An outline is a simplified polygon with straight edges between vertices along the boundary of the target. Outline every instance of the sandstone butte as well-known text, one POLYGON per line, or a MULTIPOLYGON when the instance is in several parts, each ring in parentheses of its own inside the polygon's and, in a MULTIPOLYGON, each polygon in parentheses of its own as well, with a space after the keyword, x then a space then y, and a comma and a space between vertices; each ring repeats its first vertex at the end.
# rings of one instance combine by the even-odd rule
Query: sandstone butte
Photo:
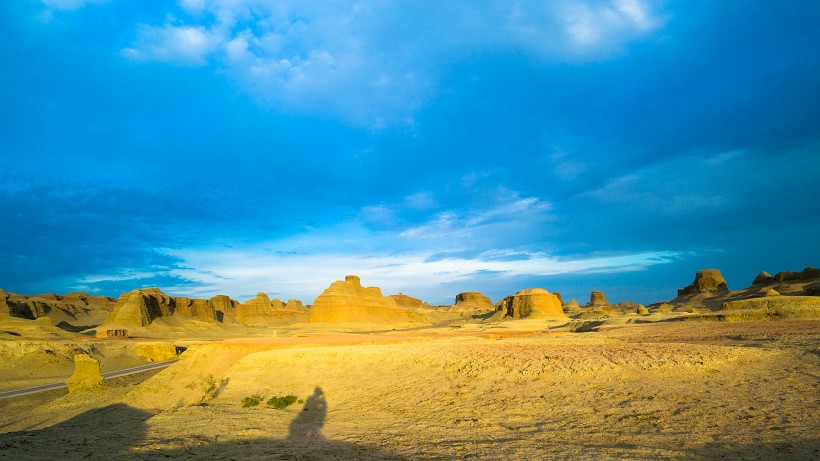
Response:
POLYGON ((310 323, 357 324, 400 324, 415 323, 421 321, 418 314, 410 309, 399 307, 395 299, 387 296, 383 296, 379 287, 363 287, 358 276, 348 274, 343 281, 335 281, 317 297, 310 309, 310 323))
POLYGON ((498 303, 497 308, 496 318, 506 318, 553 319, 564 320, 568 319, 557 296, 541 288, 533 288, 520 291, 513 295, 506 298, 498 303))
POLYGON ((584 307, 602 307, 609 306, 605 295, 602 291, 597 290, 593 290, 590 295, 590 301, 584 307))
POLYGON ((471 292, 463 292, 458 294, 455 299, 455 306, 470 306, 481 309, 494 309, 494 305, 489 297, 485 296, 480 292, 471 292))
POLYGON ((716 269, 705 269, 697 272, 693 283, 683 288, 678 290, 678 296, 695 295, 705 293, 713 293, 717 294, 730 292, 727 284, 720 270, 716 269))

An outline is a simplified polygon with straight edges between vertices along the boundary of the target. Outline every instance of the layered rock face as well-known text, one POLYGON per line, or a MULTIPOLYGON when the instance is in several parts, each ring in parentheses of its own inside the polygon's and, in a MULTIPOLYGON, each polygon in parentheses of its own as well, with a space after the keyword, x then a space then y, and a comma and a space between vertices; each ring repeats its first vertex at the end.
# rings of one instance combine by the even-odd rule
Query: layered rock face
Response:
POLYGON ((299 300, 291 299, 286 304, 278 299, 271 300, 266 293, 259 292, 256 297, 238 305, 236 308, 236 320, 243 324, 251 326, 274 325, 308 321, 309 310, 299 300))
POLYGON ((386 324, 409 323, 419 321, 418 315, 410 309, 400 308, 394 298, 383 296, 379 287, 363 287, 358 276, 348 274, 343 281, 334 282, 318 296, 310 310, 310 323, 319 323, 350 324, 373 323, 386 324))
POLYGON ((456 295, 455 302, 456 305, 471 306, 484 309, 493 309, 494 305, 489 297, 485 296, 480 292, 463 292, 456 295))
POLYGON ((144 327, 149 325, 158 318, 168 318, 175 315, 177 318, 213 322, 217 321, 215 309, 210 300, 185 298, 177 298, 166 295, 156 288, 149 289, 138 289, 121 295, 111 313, 103 325, 108 325, 122 327, 144 327))
POLYGON ((227 316, 231 318, 234 318, 236 314, 236 310, 239 303, 233 300, 228 296, 224 295, 218 295, 211 298, 210 300, 213 305, 216 312, 218 318, 227 316))
POLYGON ((31 320, 48 316, 54 324, 64 323, 75 326, 97 325, 105 319, 114 307, 116 300, 103 296, 93 296, 85 293, 73 292, 62 296, 54 294, 35 295, 29 296, 10 293, 0 289, 0 317, 8 316, 31 320))
POLYGON ((729 289, 724 278, 719 269, 705 269, 697 272, 694 282, 688 286, 678 290, 678 296, 695 295, 707 293, 714 294, 728 293, 729 289))
POLYGON ((420 299, 412 297, 402 293, 398 293, 400 294, 389 295, 396 303, 398 307, 408 309, 417 309, 423 307, 423 301, 420 299))
POLYGON ((533 288, 522 290, 511 296, 510 296, 499 302, 497 306, 498 312, 503 314, 503 317, 520 318, 568 319, 558 298, 558 297, 541 288, 533 288))

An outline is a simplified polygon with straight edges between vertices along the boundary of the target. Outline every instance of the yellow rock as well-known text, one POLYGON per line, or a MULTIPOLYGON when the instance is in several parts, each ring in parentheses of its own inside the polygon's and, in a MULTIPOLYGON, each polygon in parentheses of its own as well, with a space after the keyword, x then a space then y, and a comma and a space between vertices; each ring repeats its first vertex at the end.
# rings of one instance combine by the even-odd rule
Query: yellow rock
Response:
POLYGON ((393 324, 412 323, 420 320, 418 314, 409 309, 400 308, 394 298, 383 296, 379 287, 362 287, 358 276, 348 274, 344 281, 337 281, 333 283, 317 297, 310 311, 310 323, 366 323, 393 324))
POLYGON ((145 344, 140 344, 135 347, 135 353, 139 356, 154 362, 160 362, 174 359, 177 357, 175 344, 169 343, 143 343, 145 344))
POLYGON ((75 369, 74 374, 65 381, 69 388, 69 392, 73 392, 77 390, 98 387, 103 380, 103 377, 100 372, 100 365, 98 361, 88 355, 82 354, 78 354, 74 356, 75 369))
POLYGON ((519 291, 514 295, 508 297, 498 303, 498 309, 499 313, 503 313, 502 317, 523 318, 544 318, 567 319, 558 297, 541 288, 532 288, 519 291))

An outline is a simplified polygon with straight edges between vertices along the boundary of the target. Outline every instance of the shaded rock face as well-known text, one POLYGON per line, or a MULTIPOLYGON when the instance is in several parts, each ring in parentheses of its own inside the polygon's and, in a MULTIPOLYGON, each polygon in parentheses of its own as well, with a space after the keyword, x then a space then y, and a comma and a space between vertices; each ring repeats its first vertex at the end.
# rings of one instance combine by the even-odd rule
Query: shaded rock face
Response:
POLYGON ((32 320, 48 316, 55 324, 64 323, 68 325, 95 326, 103 322, 115 305, 115 300, 104 296, 94 296, 84 293, 74 292, 63 295, 52 294, 36 295, 19 295, 0 290, 0 316, 9 316, 32 320))
POLYGON ((236 313, 236 307, 240 304, 235 301, 228 296, 222 295, 217 295, 210 299, 213 305, 215 310, 224 314, 235 315, 236 313))
POLYGON ((479 292, 463 292, 456 295, 455 302, 456 305, 472 306, 485 309, 492 309, 494 306, 490 298, 479 292))
POLYGON ((799 272, 786 271, 778 273, 773 277, 775 282, 783 283, 784 282, 807 281, 820 278, 820 269, 810 266, 799 272))
POLYGON ((185 298, 181 297, 177 298, 166 295, 156 288, 149 289, 138 289, 121 295, 111 313, 103 325, 107 325, 143 327, 150 325, 156 319, 175 315, 179 318, 213 322, 217 321, 215 309, 210 300, 185 298))
POLYGON ((400 294, 389 295, 396 303, 398 307, 402 308, 411 309, 417 309, 423 307, 423 301, 420 299, 412 297, 402 293, 398 293, 400 294))
POLYGON ((516 318, 534 318, 557 319, 567 319, 558 297, 541 288, 533 288, 519 291, 515 294, 506 298, 498 303, 497 308, 498 312, 503 314, 503 317, 516 318))
POLYGON ((695 295, 705 293, 711 293, 715 294, 728 293, 729 289, 719 269, 706 269, 697 272, 693 283, 686 287, 678 290, 678 296, 695 295))
POLYGON ((400 308, 394 298, 383 296, 379 287, 363 287, 358 276, 348 275, 344 281, 338 281, 334 282, 318 296, 310 310, 310 323, 334 323, 338 324, 351 323, 380 323, 384 324, 399 323, 408 323, 420 320, 418 315, 410 309, 400 308))
POLYGON ((65 381, 69 389, 69 393, 82 389, 98 387, 103 380, 103 376, 101 375, 99 362, 90 356, 83 354, 78 354, 74 356, 75 369, 74 374, 65 381))
POLYGON ((587 303, 586 307, 593 307, 606 306, 608 305, 605 294, 602 291, 594 290, 591 292, 589 304, 587 303))
POLYGON ((770 274, 764 271, 761 271, 756 277, 753 282, 753 285, 763 285, 772 283, 774 279, 770 274))

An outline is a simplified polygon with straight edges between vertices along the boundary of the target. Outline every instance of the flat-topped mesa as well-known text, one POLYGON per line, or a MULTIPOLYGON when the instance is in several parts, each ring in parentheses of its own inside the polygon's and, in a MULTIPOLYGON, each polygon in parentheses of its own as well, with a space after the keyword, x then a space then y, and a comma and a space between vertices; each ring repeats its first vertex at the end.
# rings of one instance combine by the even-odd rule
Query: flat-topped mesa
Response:
POLYGON ((719 269, 705 269, 697 272, 693 283, 683 288, 678 290, 678 296, 695 295, 704 293, 717 294, 728 293, 729 291, 727 284, 719 269))
POLYGON ((463 292, 456 295, 455 300, 456 305, 472 306, 484 309, 493 309, 494 305, 489 297, 485 296, 480 292, 463 292))
POLYGON ((511 296, 508 296, 497 304, 497 316, 504 318, 557 319, 563 320, 568 318, 564 312, 558 297, 541 288, 524 289, 511 296))
POLYGON ((317 297, 310 310, 310 323, 359 324, 373 323, 384 324, 410 323, 419 321, 419 317, 416 313, 409 309, 399 307, 395 299, 383 295, 379 287, 363 287, 358 276, 348 274, 343 281, 335 281, 317 297))

